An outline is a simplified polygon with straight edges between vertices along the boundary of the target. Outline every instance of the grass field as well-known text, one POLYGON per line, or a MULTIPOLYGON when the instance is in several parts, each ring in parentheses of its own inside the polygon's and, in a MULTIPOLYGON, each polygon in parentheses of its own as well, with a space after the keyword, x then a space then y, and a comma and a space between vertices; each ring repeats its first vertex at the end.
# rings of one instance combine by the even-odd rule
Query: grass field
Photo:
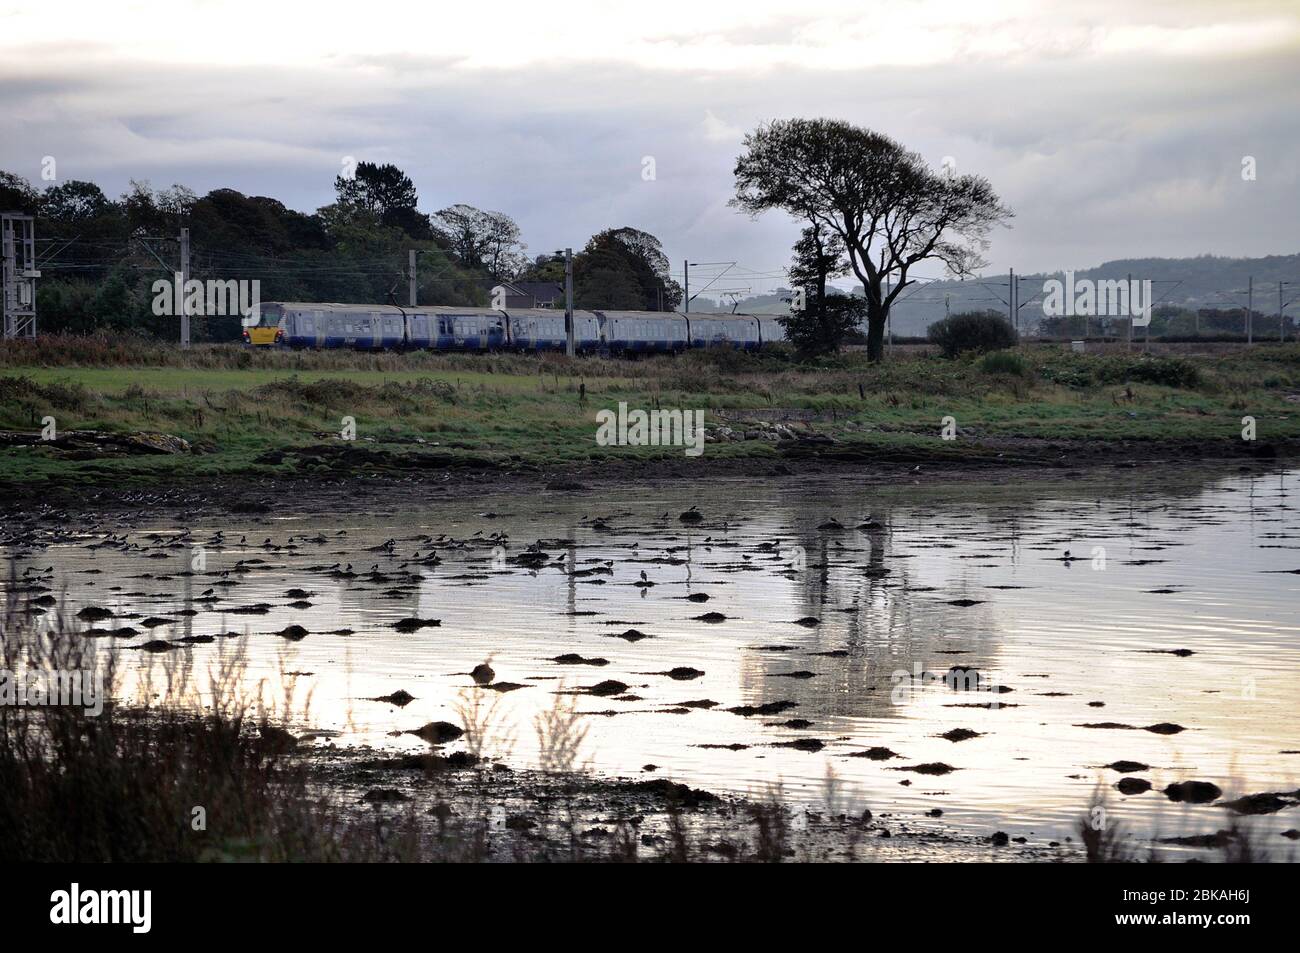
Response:
MULTIPOLYGON (((49 338, 0 347, 0 430, 31 432, 52 416, 59 431, 164 432, 189 440, 193 453, 154 456, 86 457, 55 446, 10 446, 0 451, 0 482, 87 479, 147 482, 221 474, 298 472, 302 461, 276 459, 274 451, 338 443, 344 416, 356 419, 357 446, 485 465, 577 465, 632 457, 682 457, 681 447, 601 447, 596 444, 596 412, 625 400, 631 408, 703 408, 706 424, 746 429, 741 421, 784 421, 797 431, 826 434, 852 447, 940 447, 941 420, 953 416, 961 435, 947 450, 1003 439, 1220 441, 1240 438, 1243 416, 1254 416, 1260 442, 1300 438, 1300 345, 1265 345, 1212 356, 1078 355, 1057 346, 1028 346, 978 359, 909 355, 872 367, 859 352, 803 366, 786 354, 697 353, 636 361, 556 356, 255 352, 232 346, 177 347, 149 342, 49 338)), ((708 443, 703 459, 775 458, 780 452, 771 440, 708 443)))

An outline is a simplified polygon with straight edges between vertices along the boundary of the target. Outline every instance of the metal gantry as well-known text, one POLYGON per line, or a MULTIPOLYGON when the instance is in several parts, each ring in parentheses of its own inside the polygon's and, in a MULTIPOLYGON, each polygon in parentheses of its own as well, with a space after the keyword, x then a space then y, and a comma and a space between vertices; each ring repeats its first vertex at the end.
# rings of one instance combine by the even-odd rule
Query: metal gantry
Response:
POLYGON ((34 217, 20 213, 0 212, 0 306, 3 312, 3 335, 5 339, 36 336, 37 324, 36 297, 36 280, 40 275, 36 262, 34 217))

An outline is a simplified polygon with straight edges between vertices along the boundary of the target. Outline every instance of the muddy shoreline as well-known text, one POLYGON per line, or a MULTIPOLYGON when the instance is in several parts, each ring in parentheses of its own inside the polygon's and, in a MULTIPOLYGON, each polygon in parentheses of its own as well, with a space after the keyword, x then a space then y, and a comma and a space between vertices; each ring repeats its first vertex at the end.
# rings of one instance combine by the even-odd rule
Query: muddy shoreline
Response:
POLYGON ((658 769, 636 778, 607 777, 587 772, 548 773, 495 762, 467 765, 463 756, 401 755, 383 749, 323 747, 307 748, 302 754, 315 781, 330 795, 350 822, 375 826, 393 841, 405 837, 418 858, 501 862, 524 861, 711 862, 1065 862, 1082 860, 1081 846, 1075 838, 1013 838, 995 829, 982 836, 949 828, 937 817, 894 812, 848 811, 833 801, 815 808, 790 806, 775 796, 756 799, 714 793, 675 782, 658 769))
POLYGON ((426 461, 418 454, 395 454, 385 450, 334 442, 283 453, 299 467, 294 475, 229 475, 198 482, 168 478, 141 485, 81 479, 76 483, 0 484, 0 511, 11 517, 49 515, 52 510, 82 511, 163 506, 180 508, 188 517, 222 511, 241 516, 255 516, 279 511, 324 512, 355 504, 354 489, 359 481, 379 490, 421 488, 436 498, 494 491, 589 493, 595 498, 604 489, 631 483, 679 485, 684 481, 721 482, 751 477, 794 482, 810 477, 853 477, 864 486, 958 484, 1000 480, 1012 473, 1017 482, 1065 482, 1114 469, 1174 469, 1209 468, 1241 472, 1270 470, 1300 457, 1300 441, 1246 443, 1239 440, 1149 441, 1045 440, 1034 438, 1001 438, 933 447, 875 448, 837 442, 791 441, 770 455, 741 458, 696 457, 615 460, 581 465, 537 465, 518 460, 494 461, 472 457, 449 462, 444 454, 426 461))

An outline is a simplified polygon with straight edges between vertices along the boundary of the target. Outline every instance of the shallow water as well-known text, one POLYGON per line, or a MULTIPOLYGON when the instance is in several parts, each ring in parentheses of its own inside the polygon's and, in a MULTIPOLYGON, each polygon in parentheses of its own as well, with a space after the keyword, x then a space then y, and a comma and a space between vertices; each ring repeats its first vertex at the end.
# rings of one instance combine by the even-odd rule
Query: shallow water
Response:
MULTIPOLYGON (((863 489, 847 478, 764 479, 580 493, 491 493, 391 511, 385 490, 352 514, 208 520, 190 527, 206 554, 209 575, 181 576, 193 554, 166 516, 128 532, 129 552, 94 536, 29 549, 16 568, 54 566, 46 586, 67 593, 70 612, 91 604, 142 617, 193 608, 199 613, 134 640, 246 631, 250 682, 294 670, 319 727, 341 731, 334 743, 421 748, 423 741, 390 733, 455 715, 458 694, 497 699, 496 722, 513 730, 512 762, 536 758, 535 715, 555 701, 554 691, 620 679, 635 698, 580 696, 578 710, 591 713, 584 754, 601 774, 636 776, 650 763, 664 776, 716 790, 755 794, 779 783, 792 799, 816 803, 832 770, 843 808, 899 813, 913 825, 1064 840, 1099 782, 1107 786, 1110 816, 1147 835, 1213 832, 1229 820, 1223 807, 1173 805, 1158 790, 1181 779, 1213 780, 1230 796, 1300 787, 1300 731, 1300 515, 1300 471, 1215 477, 1137 469, 1048 486, 1017 486, 1011 473, 993 483, 863 489), (1111 787, 1122 775, 1101 766, 1122 759, 1146 763, 1156 790, 1125 798, 1111 787), (497 678, 527 686, 506 694, 474 688, 467 672, 490 655, 497 678), (941 680, 952 665, 973 667, 1001 693, 964 691, 941 680), (786 700, 798 705, 781 715, 743 717, 723 709, 786 700), (550 559, 539 570, 505 563, 539 538, 550 559), (392 625, 409 616, 441 619, 441 625, 402 635, 392 625), (958 769, 940 778, 898 769, 940 761, 958 769), (364 699, 400 689, 417 697, 405 708, 364 699), (556 664, 562 652, 609 659, 604 667, 556 664), (849 756, 875 745, 900 754, 884 762, 849 756), (295 643, 272 634, 293 622, 312 632, 295 643), (773 746, 798 739, 824 741, 819 753, 773 746), (288 608, 293 587, 310 591, 311 608, 288 608), (266 615, 232 615, 230 607, 273 603, 266 615), (681 665, 705 674, 680 682, 662 673, 681 665), (326 567, 350 563, 359 578, 331 578, 326 567), (1169 736, 1141 729, 1165 721, 1187 729, 1169 736), (677 514, 697 505, 704 522, 687 527, 677 514), (216 604, 191 601, 222 578, 216 604), (938 736, 957 727, 979 736, 955 743, 938 736), (684 702, 707 699, 717 708, 669 711, 684 702), (631 627, 652 636, 634 643, 615 637, 631 627), (723 612, 727 621, 710 625, 693 617, 723 612), (433 549, 442 561, 436 566, 414 564, 433 549), (1134 729, 1082 728, 1106 721, 1134 729), (817 528, 834 516, 844 530, 817 528), (433 547, 421 535, 452 537, 433 547)), ((178 649, 201 672, 236 639, 178 649)), ((1258 819, 1270 838, 1300 824, 1299 809, 1258 819)), ((128 670, 176 657, 126 652, 128 670)))

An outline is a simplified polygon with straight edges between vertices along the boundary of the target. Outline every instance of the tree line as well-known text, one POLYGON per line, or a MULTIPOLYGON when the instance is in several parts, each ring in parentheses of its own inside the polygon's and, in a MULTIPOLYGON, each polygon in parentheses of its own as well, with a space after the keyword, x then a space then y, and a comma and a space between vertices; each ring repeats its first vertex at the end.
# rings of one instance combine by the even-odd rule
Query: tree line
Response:
MULTIPOLYGON (((563 282, 563 263, 552 254, 530 257, 517 224, 507 214, 455 203, 430 214, 419 211, 419 196, 411 178, 394 165, 359 162, 353 174, 336 176, 334 201, 312 213, 299 212, 272 198, 221 187, 201 196, 179 184, 161 190, 135 180, 121 197, 109 198, 96 183, 74 180, 38 189, 22 177, 0 170, 0 209, 35 215, 42 277, 37 286, 39 323, 42 333, 112 331, 175 337, 176 319, 153 315, 153 282, 171 277, 179 265, 179 229, 191 229, 191 278, 259 280, 261 299, 405 304, 408 299, 407 266, 409 250, 417 251, 417 296, 422 304, 488 306, 494 285, 509 281, 563 282)), ((574 256, 575 305, 586 309, 672 310, 681 304, 681 287, 668 275, 668 261, 656 236, 625 226, 598 232, 574 256)), ((240 335, 237 321, 195 320, 191 331, 196 340, 231 340, 240 335)))
MULTIPOLYGON (((461 204, 421 213, 414 183, 398 167, 363 162, 335 180, 335 201, 311 215, 291 210, 275 199, 220 188, 200 198, 180 186, 156 192, 138 182, 114 202, 90 182, 71 182, 38 192, 18 177, 0 173, 0 207, 30 208, 39 218, 42 236, 72 242, 52 260, 58 277, 39 286, 42 326, 49 330, 126 326, 161 332, 142 305, 141 282, 156 275, 161 263, 151 243, 188 224, 195 249, 192 271, 195 277, 260 278, 263 300, 385 301, 404 293, 406 251, 417 248, 421 302, 484 305, 493 281, 561 282, 564 270, 553 254, 530 258, 517 225, 508 215, 461 204)), ((894 301, 916 283, 911 271, 922 262, 937 262, 955 277, 973 276, 982 266, 990 230, 1011 218, 986 178, 930 169, 921 157, 888 136, 835 119, 791 119, 767 123, 746 136, 736 165, 733 207, 752 216, 780 209, 801 224, 789 277, 795 289, 785 330, 801 355, 813 356, 833 351, 865 321, 869 358, 883 359, 885 324, 894 301), (863 297, 837 294, 827 282, 852 273, 863 285, 863 297)), ((600 231, 574 256, 575 306, 587 309, 671 310, 683 301, 657 237, 628 227, 600 231)))

